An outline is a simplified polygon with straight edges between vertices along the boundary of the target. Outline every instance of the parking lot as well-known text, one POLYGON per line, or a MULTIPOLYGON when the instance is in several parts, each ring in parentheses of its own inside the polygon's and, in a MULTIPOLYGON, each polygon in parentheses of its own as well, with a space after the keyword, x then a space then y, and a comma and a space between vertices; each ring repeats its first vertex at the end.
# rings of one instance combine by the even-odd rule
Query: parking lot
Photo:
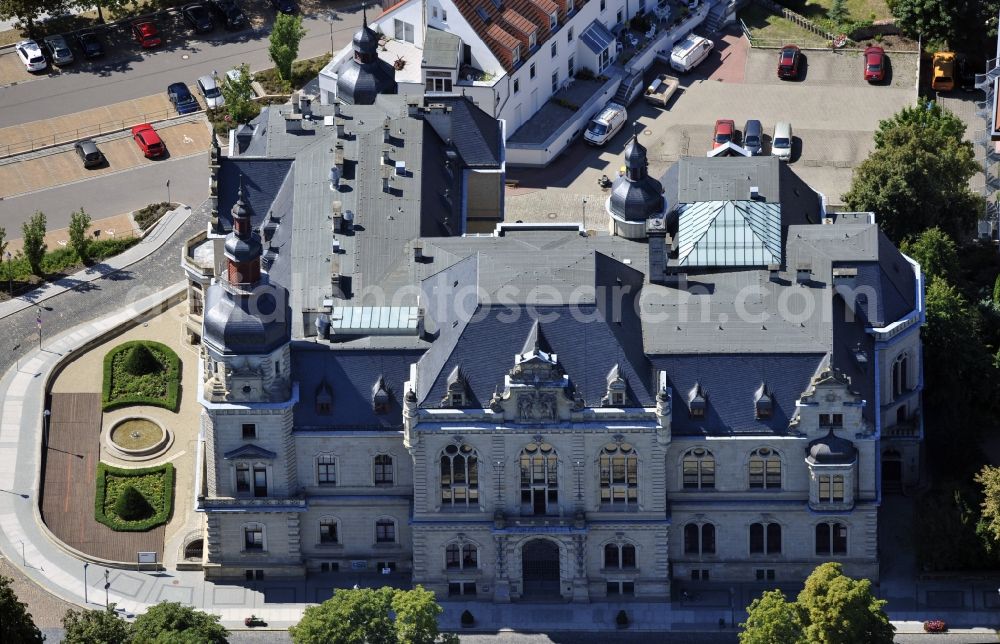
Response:
MULTIPOLYGON (((629 119, 641 123, 641 142, 649 149, 650 175, 659 176, 681 156, 703 156, 710 148, 715 119, 732 118, 740 130, 747 119, 760 119, 765 131, 765 154, 770 151, 770 135, 777 121, 790 121, 794 133, 792 167, 808 184, 826 196, 831 204, 842 203, 841 195, 849 188, 853 169, 872 150, 872 135, 879 121, 915 102, 916 54, 890 53, 892 74, 885 84, 870 86, 863 80, 860 52, 806 51, 806 72, 798 82, 780 81, 776 76, 777 50, 750 49, 746 39, 730 34, 723 39, 716 36, 717 50, 694 72, 681 78, 682 88, 665 111, 639 100, 629 107, 629 119)), ((508 176, 519 181, 519 187, 508 191, 506 205, 515 220, 552 220, 562 214, 575 222, 585 215, 587 228, 606 228, 603 206, 608 193, 600 189, 597 182, 603 173, 613 178, 622 164, 622 151, 633 130, 625 127, 605 148, 593 149, 578 141, 546 169, 508 169, 508 176)), ((666 66, 654 66, 648 77, 662 72, 673 73, 666 66)))
POLYGON ((106 165, 86 170, 74 150, 50 154, 0 165, 0 199, 96 177, 103 175, 162 162, 168 158, 178 158, 206 151, 210 145, 210 131, 205 122, 200 119, 196 121, 157 126, 157 131, 166 146, 168 154, 160 159, 146 159, 128 133, 117 139, 99 144, 107 160, 106 165))

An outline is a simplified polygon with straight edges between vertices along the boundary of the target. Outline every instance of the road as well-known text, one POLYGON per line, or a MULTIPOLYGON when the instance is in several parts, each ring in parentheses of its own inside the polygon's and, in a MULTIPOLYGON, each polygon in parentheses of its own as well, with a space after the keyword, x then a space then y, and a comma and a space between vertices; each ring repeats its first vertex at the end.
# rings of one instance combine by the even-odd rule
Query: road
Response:
POLYGON ((165 160, 158 163, 6 199, 0 199, 0 225, 8 230, 8 238, 20 238, 21 223, 27 220, 38 209, 46 214, 48 229, 53 230, 67 227, 71 213, 82 207, 94 219, 116 216, 167 199, 166 179, 170 179, 170 200, 188 204, 200 204, 208 197, 208 154, 202 154, 165 160))
MULTIPOLYGON (((171 83, 179 81, 193 82, 196 78, 215 70, 221 72, 246 62, 253 71, 273 66, 267 55, 269 30, 248 31, 230 35, 218 29, 209 40, 183 40, 175 45, 130 58, 111 60, 101 67, 90 70, 82 67, 68 68, 67 72, 0 89, 0 127, 63 115, 162 92, 171 83)), ((322 15, 306 15, 303 22, 307 34, 300 43, 299 58, 304 59, 330 52, 331 24, 324 20, 322 15)), ((349 43, 360 26, 360 11, 349 13, 338 11, 339 20, 333 22, 333 40, 335 51, 349 43)))

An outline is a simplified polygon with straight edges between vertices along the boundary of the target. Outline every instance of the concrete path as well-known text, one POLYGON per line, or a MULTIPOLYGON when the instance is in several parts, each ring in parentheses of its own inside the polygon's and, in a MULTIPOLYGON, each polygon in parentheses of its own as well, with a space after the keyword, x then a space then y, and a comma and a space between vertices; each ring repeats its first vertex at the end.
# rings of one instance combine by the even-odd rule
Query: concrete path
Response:
POLYGON ((71 289, 77 289, 84 285, 97 279, 122 270, 145 258, 160 247, 181 226, 191 213, 191 207, 182 206, 167 213, 144 239, 126 251, 101 263, 79 272, 74 275, 46 284, 26 294, 0 304, 0 319, 31 307, 37 306, 47 299, 71 289))

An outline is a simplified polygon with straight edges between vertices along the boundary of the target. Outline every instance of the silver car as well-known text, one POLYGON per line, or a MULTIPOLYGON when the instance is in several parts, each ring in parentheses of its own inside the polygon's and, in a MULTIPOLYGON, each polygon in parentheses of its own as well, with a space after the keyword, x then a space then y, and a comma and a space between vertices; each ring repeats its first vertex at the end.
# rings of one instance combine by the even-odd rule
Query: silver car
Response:
POLYGON ((205 75, 198 78, 197 85, 199 91, 205 99, 206 106, 210 109, 223 107, 224 103, 224 98, 218 85, 214 77, 210 75, 205 75))
POLYGON ((60 66, 67 65, 73 63, 75 58, 68 44, 62 35, 53 35, 44 38, 43 43, 44 49, 48 52, 53 63, 60 66))

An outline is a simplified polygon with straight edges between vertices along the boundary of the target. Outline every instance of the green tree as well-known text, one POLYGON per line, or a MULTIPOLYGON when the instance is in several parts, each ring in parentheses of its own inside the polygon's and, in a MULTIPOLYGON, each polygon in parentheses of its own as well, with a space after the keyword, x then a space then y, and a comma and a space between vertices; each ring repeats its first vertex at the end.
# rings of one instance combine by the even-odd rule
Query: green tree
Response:
POLYGON ((890 128, 882 133, 882 147, 877 149, 855 169, 850 189, 843 197, 850 210, 873 211, 882 230, 895 241, 918 235, 925 229, 937 226, 957 240, 967 237, 983 209, 983 198, 970 190, 967 182, 979 169, 971 143, 960 141, 935 129, 925 130, 913 123, 890 128))
POLYGON ((333 597, 318 606, 308 607, 301 621, 289 629, 295 644, 326 644, 332 642, 339 644, 458 644, 456 635, 439 633, 437 622, 441 609, 434 599, 434 594, 418 586, 412 590, 407 591, 390 588, 370 589, 336 590, 333 597), (396 614, 394 619, 389 612, 396 614))
POLYGON ((114 508, 115 513, 121 518, 130 521, 145 519, 151 516, 155 511, 144 496, 133 486, 127 485, 119 495, 115 501, 114 508))
POLYGON ((828 18, 838 24, 838 26, 846 22, 848 17, 848 13, 845 4, 844 0, 833 0, 830 8, 827 13, 828 18))
POLYGON ((298 54, 299 45, 306 32, 302 25, 302 15, 291 15, 278 13, 275 20, 270 36, 269 57, 275 64, 279 77, 286 82, 292 82, 292 65, 298 54))
POLYGON ((63 640, 64 644, 96 644, 100 643, 115 644, 127 644, 131 637, 131 625, 117 614, 114 602, 104 610, 68 610, 62 619, 63 627, 66 632, 63 640))
POLYGON ((982 498, 982 518, 993 541, 1000 541, 1000 467, 986 465, 976 474, 975 481, 981 486, 982 498))
POLYGON ((19 601, 10 585, 13 580, 0 575, 0 642, 14 642, 26 644, 43 642, 43 636, 34 623, 25 603, 19 601))
POLYGON ((1000 274, 998 274, 994 281, 993 294, 993 303, 998 306, 1000 306, 1000 274))
POLYGON ((872 596, 870 581, 866 579, 856 580, 843 575, 841 563, 828 562, 817 567, 806 580, 804 589, 800 592, 796 602, 804 617, 804 638, 806 642, 822 642, 826 644, 854 644, 862 641, 868 644, 892 644, 895 631, 883 609, 887 602, 872 596))
POLYGON ((943 2, 939 0, 888 0, 888 4, 898 26, 911 38, 922 36, 925 42, 929 40, 942 43, 948 43, 953 49, 960 50, 964 49, 961 45, 970 44, 984 36, 995 37, 997 25, 996 21, 1000 0, 965 0, 961 2, 943 2), (986 30, 977 27, 982 25, 986 30))
POLYGON ((921 131, 934 130, 959 142, 963 140, 966 130, 966 124, 952 112, 934 101, 926 101, 921 100, 917 105, 904 108, 889 118, 881 120, 873 137, 876 149, 883 149, 886 144, 884 139, 887 132, 901 126, 915 126, 921 131))
POLYGON ((755 598, 748 608, 748 619, 740 625, 743 630, 739 634, 740 644, 801 644, 803 635, 802 615, 795 602, 789 602, 780 590, 764 591, 760 598, 755 598))
POLYGON ((28 262, 32 272, 36 275, 41 275, 41 263, 47 249, 44 239, 46 232, 46 216, 40 211, 36 211, 29 220, 22 224, 23 247, 22 251, 28 262))
POLYGON ((179 603, 163 601, 153 606, 135 620, 132 630, 132 644, 226 644, 228 632, 219 622, 219 616, 205 613, 179 603))
POLYGON ((123 366, 126 372, 134 376, 140 376, 158 372, 163 370, 163 366, 157 358, 145 344, 136 344, 127 350, 123 366))
POLYGON ((255 95, 252 85, 252 76, 246 63, 239 66, 239 74, 235 80, 227 76, 226 80, 222 85, 221 89, 224 99, 225 108, 234 123, 247 123, 259 114, 260 108, 258 104, 252 100, 255 95))
POLYGON ((81 206, 79 211, 71 214, 69 226, 69 238, 70 244, 73 249, 82 262, 87 262, 88 258, 88 251, 90 244, 90 239, 88 234, 91 223, 91 218, 81 206))
POLYGON ((35 22, 43 12, 52 15, 64 12, 67 8, 76 4, 75 0, 0 0, 0 19, 5 20, 15 18, 21 21, 21 25, 28 34, 33 37, 35 29, 35 22))
POLYGON ((9 285, 13 275, 13 269, 11 261, 6 256, 9 243, 6 237, 6 230, 4 227, 0 227, 0 262, 6 261, 6 275, 9 285))
POLYGON ((951 281, 958 273, 959 268, 958 259, 958 250, 954 241, 939 228, 935 227, 923 231, 917 238, 904 240, 900 247, 901 251, 920 263, 922 271, 929 277, 938 276, 951 281))

